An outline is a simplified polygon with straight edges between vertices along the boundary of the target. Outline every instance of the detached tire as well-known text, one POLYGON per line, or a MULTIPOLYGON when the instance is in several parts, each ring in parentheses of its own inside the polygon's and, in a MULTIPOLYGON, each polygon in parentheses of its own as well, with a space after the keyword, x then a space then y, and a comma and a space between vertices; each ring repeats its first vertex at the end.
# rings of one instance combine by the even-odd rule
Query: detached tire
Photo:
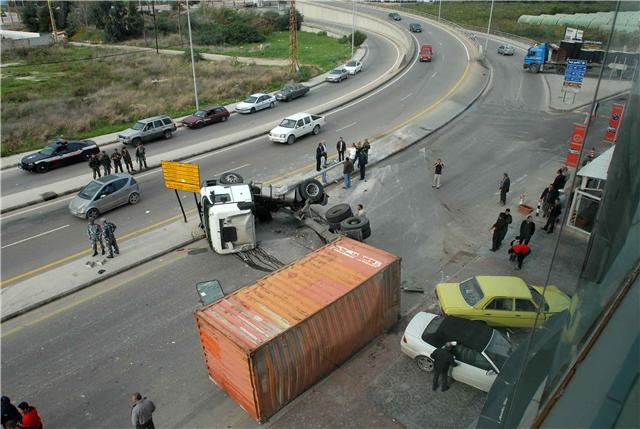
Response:
POLYGON ((324 189, 322 184, 318 180, 314 179, 306 179, 300 186, 300 193, 302 197, 314 203, 320 202, 324 196, 324 189))
POLYGON ((339 224, 344 220, 348 218, 353 216, 352 210, 349 204, 343 203, 345 204, 339 204, 332 207, 325 213, 325 217, 327 221, 331 224, 339 224))
POLYGON ((222 184, 227 185, 239 184, 243 183, 243 177, 238 174, 234 172, 226 172, 221 175, 218 181, 222 184))
POLYGON ((341 221, 340 225, 342 230, 345 231, 361 230, 363 233, 367 231, 371 233, 369 219, 362 217, 352 216, 341 221))

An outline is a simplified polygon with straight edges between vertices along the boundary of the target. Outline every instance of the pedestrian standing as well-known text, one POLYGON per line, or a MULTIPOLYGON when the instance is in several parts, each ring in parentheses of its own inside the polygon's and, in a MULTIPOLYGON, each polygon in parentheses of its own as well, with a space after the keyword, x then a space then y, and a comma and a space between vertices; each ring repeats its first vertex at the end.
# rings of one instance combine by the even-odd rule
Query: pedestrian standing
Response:
POLYGON ((439 379, 442 378, 442 390, 443 392, 449 389, 448 376, 449 368, 457 366, 452 352, 453 348, 457 343, 455 342, 447 342, 443 348, 438 348, 431 353, 430 357, 433 359, 435 372, 433 378, 432 390, 436 391, 439 385, 439 379))
POLYGON ((504 212, 501 212, 496 222, 491 226, 490 230, 493 230, 492 241, 492 246, 491 251, 497 251, 501 245, 502 240, 506 234, 506 230, 508 226, 506 222, 506 216, 504 212))
POLYGON ((116 225, 104 218, 102 226, 102 233, 108 252, 107 258, 112 258, 115 250, 115 254, 119 254, 119 250, 116 239, 115 235, 116 225))
POLYGON ((520 226, 519 236, 523 243, 528 245, 532 236, 534 235, 535 231, 535 224, 533 221, 532 216, 527 216, 526 220, 523 220, 520 226))
POLYGON ((326 159, 327 157, 327 150, 324 141, 320 141, 316 149, 316 171, 321 171, 323 162, 323 158, 326 159))
POLYGON ((364 208, 363 204, 357 204, 356 216, 359 217, 366 217, 366 212, 364 208))
POLYGON ((360 180, 366 181, 366 166, 368 163, 368 148, 363 143, 357 152, 357 158, 358 166, 360 174, 360 180))
POLYGON ((565 165, 561 170, 564 177, 564 185, 565 187, 567 183, 569 183, 571 177, 571 173, 565 165))
POLYGON ((4 428, 8 422, 20 423, 22 419, 21 415, 17 408, 12 404, 9 397, 5 396, 1 396, 0 400, 1 412, 1 423, 4 428))
POLYGON ((548 233, 552 233, 556 222, 561 213, 561 208, 559 200, 556 200, 552 205, 549 211, 549 216, 546 224, 542 229, 548 233))
POLYGON ((343 167, 343 174, 344 184, 343 189, 347 189, 351 187, 351 174, 352 174, 354 170, 354 166, 350 158, 347 157, 344 162, 343 167))
POLYGON ((443 161, 442 161, 439 157, 434 165, 434 174, 432 184, 432 188, 440 189, 438 188, 440 188, 442 171, 445 165, 443 161))
POLYGON ((123 146, 121 150, 121 155, 127 169, 128 173, 133 173, 135 172, 130 154, 126 146, 123 146))
POLYGON ((552 205, 559 197, 559 193, 557 189, 551 183, 543 192, 540 197, 540 202, 542 203, 542 207, 543 217, 548 216, 550 209, 552 205))
POLYGON ((504 218, 506 225, 499 239, 500 243, 503 241, 506 236, 507 235, 509 226, 512 222, 512 216, 510 213, 510 209, 506 208, 504 212, 504 218))
POLYGON ((341 136, 338 140, 336 146, 336 147, 338 154, 338 161, 340 162, 344 160, 345 156, 346 148, 347 150, 346 143, 341 136))
POLYGON ((145 397, 142 397, 141 394, 136 392, 132 396, 131 422, 136 429, 155 429, 154 423, 152 417, 153 413, 155 410, 155 404, 150 400, 145 397))
POLYGON ((499 187, 500 191, 500 203, 504 206, 506 203, 506 196, 510 189, 510 179, 507 173, 504 173, 503 178, 500 183, 499 187))
POLYGON ((139 143, 136 148, 136 152, 135 153, 138 166, 139 170, 142 170, 142 165, 146 169, 148 168, 146 160, 146 149, 143 144, 144 143, 139 143))
POLYGON ((102 151, 101 151, 99 157, 100 155, 100 160, 102 164, 104 172, 105 177, 106 176, 111 174, 112 165, 111 164, 111 160, 109 156, 106 152, 102 151))
POLYGON ((101 168, 101 163, 99 159, 97 158, 96 154, 92 154, 89 160, 89 165, 93 172, 93 178, 95 179, 101 177, 100 166, 101 168))
POLYGON ((119 153, 117 149, 115 149, 111 156, 111 159, 113 163, 114 169, 114 173, 118 173, 118 171, 123 174, 123 169, 121 160, 122 158, 121 154, 119 153))
POLYGON ((95 223, 95 218, 90 218, 87 230, 91 246, 94 252, 92 256, 94 257, 98 255, 97 249, 97 245, 100 245, 102 256, 105 252, 104 244, 102 240, 102 229, 100 225, 95 223))
POLYGON ((21 427, 24 429, 42 429, 43 425, 40 416, 39 416, 36 408, 30 405, 26 402, 21 402, 18 406, 19 411, 22 415, 22 420, 21 427))
POLYGON ((566 178, 563 173, 562 169, 557 169, 557 174, 552 184, 554 188, 555 189, 559 191, 564 188, 565 184, 566 178))
POLYGON ((530 248, 527 244, 523 244, 521 240, 516 240, 512 246, 510 252, 514 257, 517 262, 517 265, 516 269, 519 270, 521 269, 525 257, 527 257, 531 252, 530 248))

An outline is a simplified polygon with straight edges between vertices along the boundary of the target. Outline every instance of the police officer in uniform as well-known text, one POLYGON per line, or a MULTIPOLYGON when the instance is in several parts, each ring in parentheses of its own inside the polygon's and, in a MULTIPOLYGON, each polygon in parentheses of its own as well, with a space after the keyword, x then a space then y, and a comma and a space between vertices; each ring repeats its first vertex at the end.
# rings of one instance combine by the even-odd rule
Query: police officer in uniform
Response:
POLYGON ((92 217, 89 221, 87 232, 89 237, 90 243, 94 252, 92 256, 94 257, 98 255, 97 249, 97 245, 99 243, 101 250, 103 256, 105 252, 104 244, 102 240, 102 229, 100 225, 95 223, 95 221, 92 217))
POLYGON ((123 171, 123 169, 121 161, 122 157, 116 148, 111 156, 111 160, 113 161, 114 169, 114 173, 118 173, 118 170, 121 174, 123 171))
POLYGON ((103 236, 109 252, 107 258, 114 258, 113 253, 119 254, 119 250, 116 239, 115 234, 116 225, 110 222, 107 219, 103 219, 102 230, 103 236))

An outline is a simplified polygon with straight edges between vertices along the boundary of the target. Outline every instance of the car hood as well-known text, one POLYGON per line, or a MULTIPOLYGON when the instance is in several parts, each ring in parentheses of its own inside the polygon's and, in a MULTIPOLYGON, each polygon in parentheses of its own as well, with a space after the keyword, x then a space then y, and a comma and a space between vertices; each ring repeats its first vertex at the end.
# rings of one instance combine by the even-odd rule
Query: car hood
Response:
POLYGON ((140 132, 135 130, 134 130, 131 128, 130 128, 118 133, 118 136, 126 137, 130 137, 138 134, 140 132))
MULTIPOLYGON (((569 308, 571 302, 571 298, 563 292, 557 287, 552 285, 548 285, 544 298, 547 303, 549 307, 549 312, 558 313, 564 310, 569 308)), ((535 289, 542 295, 544 288, 540 286, 531 286, 535 289)))
POLYGON ((82 210, 87 208, 91 202, 91 200, 87 200, 78 196, 76 196, 70 201, 69 205, 69 209, 72 211, 77 212, 83 211, 82 210))
POLYGON ((37 152, 24 157, 23 157, 21 161, 25 163, 32 163, 42 159, 46 159, 48 156, 42 154, 38 152, 37 152))
POLYGON ((256 106, 254 104, 244 102, 241 102, 236 105, 236 109, 249 109, 256 106))
POLYGON ((203 118, 200 118, 194 115, 192 115, 185 117, 182 121, 183 123, 192 124, 203 118))
POLYGON ((436 285, 436 292, 441 306, 445 313, 449 313, 450 310, 459 309, 467 309, 471 308, 466 302, 460 292, 459 285, 458 283, 441 283, 436 285))
POLYGON ((290 128, 287 128, 279 126, 274 127, 276 128, 271 129, 270 133, 273 134, 286 134, 292 131, 294 129, 290 128))

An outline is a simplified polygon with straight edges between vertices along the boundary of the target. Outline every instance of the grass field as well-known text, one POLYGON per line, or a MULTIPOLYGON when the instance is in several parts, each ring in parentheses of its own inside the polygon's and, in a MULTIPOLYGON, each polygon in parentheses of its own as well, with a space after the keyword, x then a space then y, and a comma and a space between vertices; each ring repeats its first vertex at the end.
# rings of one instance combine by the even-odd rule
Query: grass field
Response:
MULTIPOLYGON (((140 118, 160 114, 180 116, 194 111, 193 87, 190 63, 185 58, 157 55, 153 52, 135 53, 104 49, 67 46, 58 46, 16 52, 2 51, 2 70, 0 91, 2 120, 1 155, 5 156, 41 147, 49 139, 61 134, 68 138, 85 138, 122 130, 140 118)), ((201 104, 226 104, 240 99, 253 92, 274 90, 287 81, 286 68, 199 61, 196 66, 201 104)))

